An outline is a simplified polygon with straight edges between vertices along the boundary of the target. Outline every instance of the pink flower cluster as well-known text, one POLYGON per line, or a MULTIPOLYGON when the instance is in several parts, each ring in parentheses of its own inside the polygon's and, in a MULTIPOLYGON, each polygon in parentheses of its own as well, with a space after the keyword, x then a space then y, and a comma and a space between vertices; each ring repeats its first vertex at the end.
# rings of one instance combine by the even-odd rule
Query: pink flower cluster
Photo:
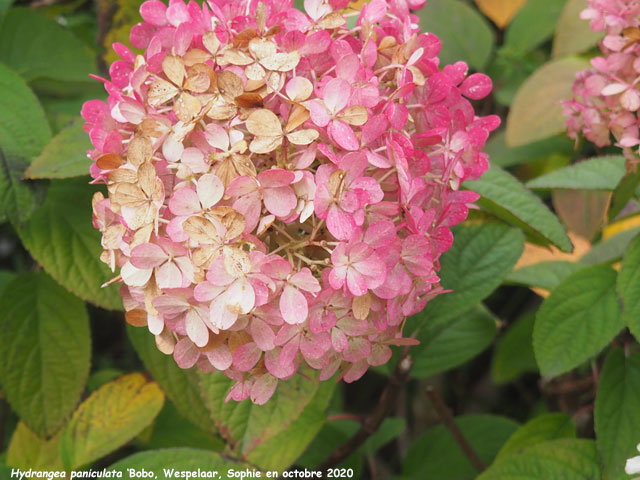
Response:
POLYGON ((600 46, 603 55, 590 60, 592 67, 577 74, 573 89, 573 99, 564 103, 564 113, 568 116, 567 123, 569 136, 577 141, 581 132, 590 141, 601 147, 612 145, 612 136, 616 146, 622 148, 625 156, 630 164, 636 164, 638 160, 637 148, 640 143, 638 112, 640 108, 640 93, 637 86, 640 80, 640 0, 588 0, 589 7, 582 12, 581 19, 590 20, 591 28, 595 31, 605 31, 605 36, 600 46))
POLYGON ((305 366, 318 371, 321 380, 338 373, 346 382, 354 382, 370 367, 388 362, 392 346, 416 343, 401 336, 406 317, 420 311, 431 297, 443 292, 437 273, 439 256, 452 245, 451 227, 465 219, 476 193, 458 190, 463 180, 478 177, 488 168, 487 155, 481 152, 490 132, 500 124, 497 116, 477 117, 469 100, 488 96, 493 85, 486 75, 469 73, 465 62, 439 68, 440 41, 433 34, 420 34, 411 9, 420 7, 424 0, 373 0, 358 11, 347 8, 347 0, 304 0, 306 13, 293 8, 292 0, 209 0, 201 7, 195 2, 148 0, 139 8, 144 21, 132 28, 131 45, 145 52, 137 55, 120 43, 113 46, 122 59, 110 66, 110 80, 102 79, 109 94, 108 102, 87 101, 82 112, 93 146, 91 172, 95 182, 108 185, 109 198, 97 193, 94 199, 94 224, 103 234, 103 260, 118 272, 128 323, 148 327, 162 353, 172 354, 180 367, 222 372, 236 382, 226 398, 264 403, 272 396, 279 380, 287 380, 305 366))

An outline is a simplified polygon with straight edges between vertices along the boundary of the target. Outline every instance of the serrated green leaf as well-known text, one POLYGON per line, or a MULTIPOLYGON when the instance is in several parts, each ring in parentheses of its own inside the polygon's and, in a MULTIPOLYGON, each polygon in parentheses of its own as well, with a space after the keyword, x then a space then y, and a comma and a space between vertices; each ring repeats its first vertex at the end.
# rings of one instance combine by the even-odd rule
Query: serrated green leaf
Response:
POLYGON ((576 367, 601 351, 620 331, 624 325, 615 290, 617 272, 608 266, 593 266, 583 268, 565 278, 544 302, 538 312, 534 329, 533 341, 534 351, 542 374, 546 376, 557 376, 576 367))
POLYGON ((506 146, 506 135, 504 130, 492 135, 485 148, 485 152, 489 154, 489 164, 504 167, 519 165, 559 154, 568 155, 572 155, 574 151, 574 146, 572 141, 565 135, 551 137, 522 146, 510 148, 506 146))
POLYGON ((567 0, 528 0, 512 21, 506 30, 505 35, 505 45, 518 54, 524 54, 536 48, 549 39, 553 35, 561 13, 567 0))
POLYGON ((25 177, 30 179, 53 178, 65 178, 88 175, 91 161, 87 156, 86 151, 91 148, 91 143, 87 134, 82 127, 83 119, 76 119, 72 124, 65 128, 48 143, 38 157, 35 158, 25 173, 25 177))
POLYGON ((37 192, 31 182, 22 181, 22 177, 32 158, 38 154, 51 137, 51 132, 42 107, 33 93, 16 72, 0 63, 0 221, 9 218, 21 220, 28 218, 37 205, 37 192))
POLYGON ((62 434, 61 443, 62 458, 66 469, 76 469, 108 454, 131 440, 152 422, 163 406, 164 396, 157 383, 147 381, 142 374, 134 373, 126 375, 104 385, 88 397, 78 408, 62 434))
POLYGON ((237 471, 252 470, 249 465, 224 458, 219 453, 189 448, 172 448, 168 449, 151 450, 134 454, 119 461, 109 467, 109 471, 118 471, 123 473, 124 478, 127 478, 128 473, 127 469, 133 469, 138 472, 144 469, 155 474, 156 478, 165 479, 164 469, 168 468, 178 472, 195 471, 199 469, 206 471, 218 471, 226 476, 228 469, 233 469, 237 471))
MULTIPOLYGON (((525 81, 518 90, 507 118, 506 137, 507 146, 515 147, 524 145, 550 137, 562 132, 566 129, 566 118, 562 112, 562 106, 557 102, 571 98, 575 73, 590 66, 587 60, 571 57, 568 57, 546 63, 525 81)), ((509 28, 514 28, 514 21, 509 28)))
POLYGON ((511 435, 496 457, 496 462, 510 455, 516 455, 533 446, 548 441, 566 438, 575 438, 577 433, 572 418, 563 413, 548 413, 537 416, 523 425, 511 435))
POLYGON ((469 310, 495 290, 517 262, 524 248, 524 237, 521 231, 496 223, 485 223, 461 226, 455 230, 453 247, 442 255, 440 276, 443 287, 454 291, 439 296, 429 302, 424 310, 414 317, 422 325, 436 318, 441 322, 455 318, 469 310))
POLYGON ((420 345, 412 350, 412 355, 414 362, 410 375, 416 378, 426 378, 440 372, 445 371, 460 365, 479 354, 491 344, 496 334, 497 319, 483 306, 479 305, 453 319, 445 317, 425 317, 418 334, 420 345))
POLYGON ((567 261, 546 261, 520 268, 511 272, 505 279, 506 282, 532 287, 537 287, 551 290, 557 286, 564 278, 580 269, 582 266, 576 263, 567 261))
POLYGON ((88 75, 96 71, 95 61, 91 50, 68 30, 46 16, 38 10, 26 8, 14 8, 8 11, 0 28, 0 62, 10 66, 28 82, 37 79, 51 79, 63 82, 82 81, 89 81, 88 75))
POLYGON ((624 176, 614 191, 610 208, 608 214, 608 218, 610 221, 616 218, 621 211, 625 208, 635 193, 635 192, 640 184, 640 171, 628 173, 624 176))
POLYGON ((494 351, 491 368, 491 374, 494 381, 498 384, 504 384, 510 382, 525 373, 533 372, 537 372, 538 368, 533 351, 532 344, 532 337, 535 318, 535 315, 525 315, 507 328, 506 333, 499 339, 494 351))
POLYGON ((12 436, 7 452, 7 465, 26 470, 30 469, 41 470, 63 470, 59 449, 61 432, 59 432, 50 439, 40 437, 28 428, 23 422, 19 422, 12 436))
POLYGON ((624 156, 606 156, 593 158, 562 168, 536 178, 527 183, 527 187, 537 189, 571 189, 604 190, 613 191, 620 182, 626 172, 624 156))
POLYGON ((640 236, 637 236, 631 243, 624 257, 621 270, 618 276, 617 285, 617 290, 623 305, 623 317, 624 321, 636 338, 640 338, 640 236))
POLYGON ((447 42, 442 42, 442 49, 439 56, 443 64, 451 64, 464 59, 474 69, 481 70, 485 67, 491 55, 495 41, 493 32, 488 22, 479 12, 460 0, 429 0, 423 8, 416 12, 420 20, 421 29, 435 34, 440 38, 446 38, 447 42), (464 35, 459 34, 464 31, 464 35))
MULTIPOLYGON (((442 424, 428 430, 411 444, 403 465, 403 478, 421 480, 472 480, 477 476, 477 472, 450 433, 442 424)), ((474 415, 457 416, 455 421, 467 441, 479 458, 487 465, 491 464, 502 445, 513 433, 518 427, 518 423, 507 418, 491 415, 474 415)))
POLYGON ((595 245, 586 253, 580 258, 579 263, 586 266, 613 262, 621 259, 631 242, 640 232, 640 227, 636 227, 617 234, 595 245))
POLYGON ((572 439, 561 439, 553 441, 541 443, 526 450, 521 455, 509 455, 498 461, 478 477, 477 480, 596 480, 601 479, 594 440, 572 439))
POLYGON ((606 360, 600 375, 594 413, 597 446, 603 468, 603 478, 607 480, 619 479, 623 480, 629 479, 624 470, 626 460, 637 455, 636 446, 638 442, 638 433, 640 426, 640 355, 634 352, 627 357, 622 349, 616 349, 611 351, 606 360))
POLYGON ((514 217, 522 224, 536 234, 565 251, 571 251, 573 246, 564 228, 558 219, 539 198, 530 191, 517 179, 509 173, 499 167, 492 165, 486 173, 478 180, 466 183, 465 187, 483 196, 479 203, 484 208, 507 221, 514 217), (504 209, 509 215, 500 215, 504 209), (499 208, 491 208, 495 205, 499 208))
POLYGON ((153 377, 176 407, 179 413, 194 425, 208 432, 213 433, 217 431, 200 394, 199 378, 195 368, 186 370, 178 367, 172 356, 168 356, 159 351, 156 345, 154 336, 145 328, 137 328, 127 324, 128 335, 136 351, 153 377))
POLYGON ((561 13, 555 31, 552 52, 552 57, 558 57, 585 52, 595 46, 605 35, 601 32, 594 32, 590 27, 589 22, 580 18, 580 13, 588 7, 586 0, 568 0, 561 13))
POLYGON ((96 187, 88 185, 86 178, 52 181, 45 200, 26 223, 15 226, 24 245, 49 274, 68 290, 83 299, 101 307, 114 310, 123 309, 117 284, 102 289, 101 285, 116 275, 99 259, 102 252, 100 232, 93 227, 91 219, 91 199, 96 187))
POLYGON ((63 289, 44 273, 30 273, 17 276, 0 294, 0 332, 0 381, 11 405, 25 423, 36 433, 50 435, 57 431, 67 419, 80 398, 88 375, 91 349, 88 317, 83 303, 63 289))
POLYGON ((273 397, 265 405, 256 405, 248 401, 240 402, 224 401, 233 381, 219 373, 201 374, 201 393, 216 426, 236 456, 262 468, 280 470, 287 468, 303 451, 320 429, 324 420, 323 412, 328 403, 331 391, 326 392, 326 382, 322 382, 322 388, 313 371, 304 376, 297 375, 286 381, 280 381, 273 397), (305 422, 297 422, 301 418, 309 418, 310 425, 305 426, 305 422), (308 429, 314 434, 308 435, 308 429))

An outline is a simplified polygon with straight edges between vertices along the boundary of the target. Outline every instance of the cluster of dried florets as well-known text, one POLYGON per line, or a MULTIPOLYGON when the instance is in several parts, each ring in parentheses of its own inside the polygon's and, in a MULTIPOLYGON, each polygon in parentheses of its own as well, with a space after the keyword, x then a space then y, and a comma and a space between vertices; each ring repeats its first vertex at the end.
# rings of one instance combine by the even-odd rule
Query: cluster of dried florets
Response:
POLYGON ((611 145, 613 136, 616 146, 622 148, 625 156, 630 164, 636 164, 638 160, 637 148, 640 143, 638 113, 640 106, 640 93, 637 86, 640 81, 640 2, 636 0, 588 0, 589 7, 582 12, 581 19, 590 20, 591 28, 595 31, 604 31, 606 36, 599 46, 603 55, 590 60, 593 68, 581 72, 577 75, 573 88, 574 95, 571 101, 564 102, 565 114, 569 116, 567 124, 570 137, 577 140, 581 131, 589 141, 600 147, 611 145))
POLYGON ((452 245, 451 226, 463 220, 476 194, 458 189, 463 179, 479 177, 489 165, 482 149, 490 131, 500 124, 496 116, 477 118, 468 99, 481 99, 491 91, 491 81, 483 74, 470 75, 464 62, 439 69, 439 39, 430 34, 419 34, 411 10, 424 0, 374 0, 359 11, 345 10, 347 0, 305 0, 306 14, 293 8, 291 0, 236 1, 210 0, 203 4, 150 0, 141 5, 142 22, 131 31, 131 44, 145 53, 137 56, 120 43, 113 46, 122 59, 111 65, 108 103, 88 101, 82 111, 95 150, 91 150, 93 179, 107 184, 110 198, 94 197, 94 225, 103 232, 104 262, 119 270, 127 321, 148 326, 160 350, 173 356, 181 368, 197 365, 204 371, 219 370, 236 382, 227 398, 265 403, 281 380, 289 379, 305 364, 327 379, 337 373, 348 383, 360 378, 370 366, 384 364, 391 356, 390 346, 411 344, 401 336, 405 318, 421 310, 429 299, 442 292, 437 274, 439 256, 452 245))

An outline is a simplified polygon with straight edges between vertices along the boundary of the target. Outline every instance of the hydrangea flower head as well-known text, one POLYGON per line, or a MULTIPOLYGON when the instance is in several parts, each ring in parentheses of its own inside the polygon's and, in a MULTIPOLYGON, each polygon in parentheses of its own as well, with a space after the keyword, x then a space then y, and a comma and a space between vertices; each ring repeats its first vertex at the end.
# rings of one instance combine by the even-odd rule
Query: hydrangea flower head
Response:
POLYGON ((581 132, 590 141, 601 147, 614 144, 622 149, 630 167, 637 165, 639 157, 637 148, 640 144, 640 136, 638 114, 640 107, 640 93, 637 86, 640 81, 640 0, 588 0, 588 8, 581 13, 581 19, 590 20, 591 29, 598 32, 602 31, 606 34, 600 45, 602 55, 591 60, 592 67, 577 74, 573 89, 573 99, 564 103, 564 112, 568 116, 567 123, 569 136, 577 141, 581 132))
POLYGON ((493 87, 487 75, 469 73, 463 61, 441 68, 438 57, 441 42, 432 34, 420 34, 411 10, 422 6, 422 0, 373 0, 358 11, 346 9, 346 0, 305 0, 305 13, 293 8, 292 1, 207 0, 204 4, 147 0, 140 8, 143 21, 131 30, 131 45, 143 52, 138 55, 119 43, 113 46, 121 58, 110 67, 110 80, 102 79, 109 94, 108 102, 88 101, 82 111, 93 144, 91 172, 95 182, 107 184, 109 197, 94 196, 94 224, 103 234, 103 260, 117 271, 128 322, 149 327, 160 350, 173 356, 180 367, 222 372, 235 382, 227 398, 265 403, 278 386, 304 367, 318 370, 323 381, 337 374, 347 382, 358 380, 370 366, 383 364, 392 356, 390 346, 416 343, 401 335, 406 317, 420 311, 429 299, 443 292, 438 275, 440 256, 452 245, 451 227, 465 219, 476 194, 458 189, 466 178, 477 178, 489 167, 482 149, 490 132, 500 124, 497 116, 477 117, 469 100, 485 98, 493 87))

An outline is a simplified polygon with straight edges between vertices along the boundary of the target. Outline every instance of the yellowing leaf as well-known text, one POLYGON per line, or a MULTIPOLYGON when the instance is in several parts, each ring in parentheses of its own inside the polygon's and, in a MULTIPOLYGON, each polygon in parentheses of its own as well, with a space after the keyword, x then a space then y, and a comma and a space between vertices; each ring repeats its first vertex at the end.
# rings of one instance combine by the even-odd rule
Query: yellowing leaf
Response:
POLYGON ((631 229, 635 228, 640 227, 640 215, 635 215, 616 222, 612 223, 608 225, 603 229, 602 236, 602 242, 618 234, 631 229))
POLYGON ((157 383, 148 381, 141 373, 126 375, 104 385, 79 406, 63 433, 61 443, 62 458, 67 469, 76 469, 108 454, 128 442, 148 426, 158 414, 164 403, 164 395, 157 383))
POLYGON ((573 232, 569 231, 568 235, 574 245, 574 249, 572 253, 566 253, 561 251, 555 247, 544 247, 527 242, 520 258, 514 268, 514 270, 531 265, 546 261, 568 261, 577 262, 590 248, 590 242, 573 232))
POLYGON ((503 29, 508 25, 525 3, 527 0, 475 0, 478 8, 500 28, 503 29))
POLYGON ((62 462, 60 456, 59 446, 61 437, 60 432, 48 440, 40 437, 28 428, 23 422, 19 422, 12 436, 7 452, 7 464, 13 467, 24 469, 47 470, 62 470, 62 462))

